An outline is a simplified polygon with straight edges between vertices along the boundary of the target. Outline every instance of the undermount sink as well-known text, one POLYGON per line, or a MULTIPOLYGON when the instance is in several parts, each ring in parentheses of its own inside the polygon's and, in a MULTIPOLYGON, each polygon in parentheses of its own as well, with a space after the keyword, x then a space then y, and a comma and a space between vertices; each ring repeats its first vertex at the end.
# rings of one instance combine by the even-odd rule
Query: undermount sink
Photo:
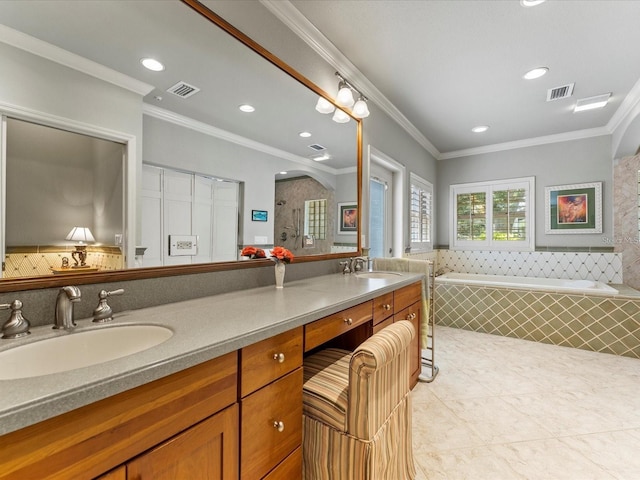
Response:
POLYGON ((360 272, 356 273, 357 278, 376 279, 380 279, 391 278, 395 276, 402 276, 402 274, 395 272, 377 271, 368 271, 364 272, 360 272))
POLYGON ((174 334, 171 329, 154 325, 118 325, 92 330, 81 331, 37 341, 0 352, 0 380, 8 380, 33 377, 68 371, 117 359, 152 348, 168 340, 174 334))

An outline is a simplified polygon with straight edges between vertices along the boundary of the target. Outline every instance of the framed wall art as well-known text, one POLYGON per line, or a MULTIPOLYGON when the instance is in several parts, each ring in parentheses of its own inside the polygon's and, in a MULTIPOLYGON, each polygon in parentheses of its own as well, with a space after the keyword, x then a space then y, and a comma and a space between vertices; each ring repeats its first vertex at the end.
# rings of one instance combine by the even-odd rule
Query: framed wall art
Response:
POLYGON ((591 234, 602 233, 602 182, 587 183, 555 186, 545 187, 545 234, 575 234, 586 233, 591 234))
POLYGON ((252 221, 261 222, 267 222, 268 218, 268 212, 264 210, 252 210, 252 221))
POLYGON ((357 233, 358 227, 357 223, 358 219, 358 206, 356 202, 348 202, 344 203, 338 203, 338 219, 339 223, 338 233, 342 234, 357 233))

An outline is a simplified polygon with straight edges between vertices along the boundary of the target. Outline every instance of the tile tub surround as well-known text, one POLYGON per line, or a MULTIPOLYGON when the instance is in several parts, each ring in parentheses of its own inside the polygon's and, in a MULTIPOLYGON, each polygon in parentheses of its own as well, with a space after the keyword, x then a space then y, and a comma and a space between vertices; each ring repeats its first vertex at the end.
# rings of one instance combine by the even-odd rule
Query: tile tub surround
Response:
POLYGON ((546 251, 524 252, 476 251, 460 251, 441 249, 437 251, 437 269, 445 268, 460 273, 472 273, 530 277, 590 280, 618 284, 623 283, 622 262, 622 255, 618 253, 588 252, 558 252, 546 251))
POLYGON ((640 154, 632 157, 626 157, 620 160, 614 160, 614 183, 614 238, 610 240, 614 247, 614 251, 621 253, 623 260, 623 271, 625 284, 640 290, 640 242, 638 229, 639 195, 639 188, 640 154))
POLYGON ((436 282, 435 321, 439 325, 577 348, 631 357, 640 359, 640 294, 620 285, 621 294, 614 296, 563 294, 521 289, 464 285, 440 284, 436 282))

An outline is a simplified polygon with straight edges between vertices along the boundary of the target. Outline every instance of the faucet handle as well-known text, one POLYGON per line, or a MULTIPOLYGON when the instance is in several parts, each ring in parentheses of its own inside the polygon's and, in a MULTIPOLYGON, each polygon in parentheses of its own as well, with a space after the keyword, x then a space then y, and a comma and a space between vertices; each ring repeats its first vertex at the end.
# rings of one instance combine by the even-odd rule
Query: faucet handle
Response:
POLYGON ((118 290, 111 291, 101 290, 99 293, 99 301, 98 306, 94 309, 93 314, 93 322, 100 323, 110 321, 113 319, 113 312, 111 307, 107 303, 107 299, 109 296, 120 295, 124 293, 124 289, 116 289, 118 290))
POLYGON ((22 316, 22 309, 23 303, 19 300, 15 300, 10 304, 1 304, 0 309, 6 309, 11 308, 12 311, 9 319, 5 322, 0 330, 2 333, 2 339, 10 339, 22 337, 30 334, 29 327, 30 329, 30 322, 22 316))

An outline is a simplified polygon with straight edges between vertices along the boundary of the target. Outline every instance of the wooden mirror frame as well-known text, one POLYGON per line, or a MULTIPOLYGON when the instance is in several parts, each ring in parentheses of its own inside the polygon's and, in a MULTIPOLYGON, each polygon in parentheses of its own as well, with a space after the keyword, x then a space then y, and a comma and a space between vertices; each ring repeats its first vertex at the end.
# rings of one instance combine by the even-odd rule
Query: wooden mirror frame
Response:
MULTIPOLYGON (((253 260, 158 267, 148 267, 91 273, 83 273, 60 276, 35 277, 0 280, 0 293, 19 291, 61 287, 71 283, 79 285, 136 280, 241 269, 262 267, 272 264, 271 260, 253 260)), ((180 0, 185 4, 203 16, 216 26, 222 29, 288 75, 292 77, 317 94, 325 98, 335 106, 340 108, 326 92, 273 54, 268 51, 197 0, 180 0)), ((334 254, 322 254, 296 257, 295 263, 311 262, 342 258, 359 255, 361 251, 360 232, 362 208, 358 208, 358 216, 357 251, 334 254)), ((361 206, 362 178, 362 121, 350 115, 356 123, 357 162, 357 202, 361 206)))

